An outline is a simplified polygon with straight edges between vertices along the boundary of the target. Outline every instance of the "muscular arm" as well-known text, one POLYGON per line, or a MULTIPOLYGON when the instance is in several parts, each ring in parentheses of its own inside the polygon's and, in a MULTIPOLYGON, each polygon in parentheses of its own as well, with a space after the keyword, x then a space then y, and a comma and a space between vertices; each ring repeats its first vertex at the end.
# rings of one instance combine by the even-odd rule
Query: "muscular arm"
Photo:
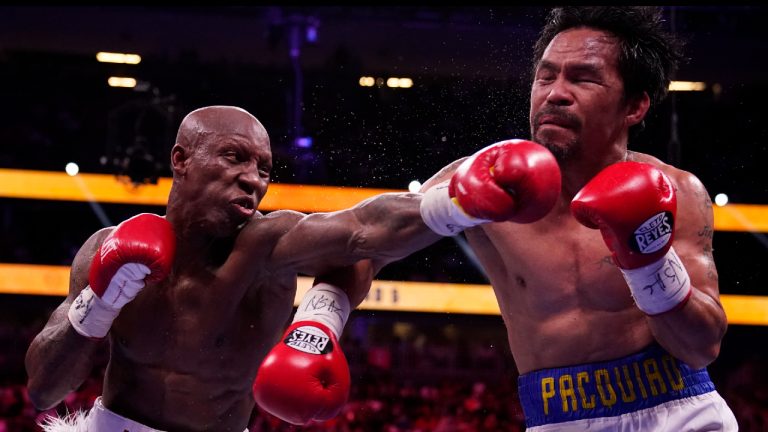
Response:
POLYGON ((405 193, 385 193, 368 199, 349 209, 330 213, 316 213, 299 217, 278 241, 270 257, 271 264, 279 268, 291 268, 301 273, 313 275, 321 274, 333 268, 347 266, 363 259, 371 259, 375 272, 387 264, 402 258, 435 242, 442 237, 433 232, 423 223, 419 209, 421 194, 405 193))
MULTIPOLYGON (((303 274, 320 275, 315 282, 328 282, 345 290, 353 308, 360 304, 369 290, 374 275, 384 266, 432 244, 441 238, 424 224, 419 210, 422 194, 402 193, 388 193, 375 196, 349 209, 330 213, 318 213, 307 215, 291 212, 285 219, 294 219, 288 223, 271 256, 271 261, 277 268, 288 267, 303 274)), ((460 159, 444 168, 425 183, 421 192, 450 177, 464 159, 460 159)))
POLYGON ((26 354, 25 364, 28 377, 28 389, 31 400, 38 409, 47 409, 56 405, 70 392, 78 388, 89 375, 93 366, 94 354, 103 342, 99 340, 91 340, 78 334, 72 327, 67 316, 71 304, 88 283, 88 272, 93 255, 103 239, 108 234, 108 230, 101 230, 92 236, 77 253, 71 268, 69 293, 65 300, 52 314, 44 328, 33 340, 26 354))
POLYGON ((676 227, 674 247, 682 261, 691 279, 692 293, 687 303, 679 310, 646 318, 657 341, 673 355, 695 368, 703 367, 715 360, 719 353, 721 341, 726 331, 727 320, 719 299, 718 277, 712 253, 712 241, 714 221, 711 202, 708 194, 701 182, 689 173, 680 172, 675 175, 678 200, 678 220, 676 227))

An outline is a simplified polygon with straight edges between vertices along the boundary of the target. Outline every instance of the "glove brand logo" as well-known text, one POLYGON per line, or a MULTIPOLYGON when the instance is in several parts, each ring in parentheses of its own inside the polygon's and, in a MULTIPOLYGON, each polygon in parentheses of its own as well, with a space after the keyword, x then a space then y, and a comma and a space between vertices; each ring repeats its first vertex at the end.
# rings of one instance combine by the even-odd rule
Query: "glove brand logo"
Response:
POLYGON ((303 352, 317 355, 330 353, 333 349, 330 339, 326 334, 316 327, 307 326, 303 326, 295 329, 287 336, 283 342, 288 346, 303 352))
POLYGON ((634 250, 644 254, 649 254, 657 251, 663 248, 669 241, 672 235, 673 219, 672 213, 667 211, 656 214, 647 220, 636 229, 630 242, 630 246, 634 250))
POLYGON ((118 249, 118 242, 115 238, 110 235, 108 239, 103 242, 100 248, 100 257, 102 262, 104 262, 107 255, 118 249))

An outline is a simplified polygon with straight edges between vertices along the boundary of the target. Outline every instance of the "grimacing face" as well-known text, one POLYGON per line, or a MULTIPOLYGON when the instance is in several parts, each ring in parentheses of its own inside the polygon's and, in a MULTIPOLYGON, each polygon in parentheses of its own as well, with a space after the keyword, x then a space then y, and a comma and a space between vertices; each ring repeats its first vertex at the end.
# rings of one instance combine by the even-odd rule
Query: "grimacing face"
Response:
POLYGON ((252 218, 267 191, 272 165, 272 156, 268 139, 260 126, 255 123, 241 127, 234 127, 230 125, 203 133, 191 153, 185 167, 184 186, 185 206, 192 211, 188 213, 198 220, 195 224, 216 235, 230 235, 252 218))
POLYGON ((626 121, 628 105, 624 97, 624 85, 618 69, 619 44, 617 40, 605 31, 581 27, 566 30, 556 35, 546 49, 536 69, 531 91, 530 124, 532 139, 548 148, 560 160, 567 160, 589 151, 605 148, 626 136, 628 126, 626 121))

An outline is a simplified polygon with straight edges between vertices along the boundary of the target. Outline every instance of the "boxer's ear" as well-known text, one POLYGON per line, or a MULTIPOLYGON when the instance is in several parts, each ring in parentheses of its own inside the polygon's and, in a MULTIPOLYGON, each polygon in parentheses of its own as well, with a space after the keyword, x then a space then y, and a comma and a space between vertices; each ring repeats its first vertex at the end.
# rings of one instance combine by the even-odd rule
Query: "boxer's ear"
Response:
POLYGON ((627 114, 625 118, 628 127, 630 127, 640 123, 644 118, 650 106, 650 98, 647 92, 643 92, 641 95, 629 98, 627 104, 627 114))
POLYGON ((171 151, 171 164, 173 172, 179 176, 184 177, 187 169, 190 156, 189 150, 182 145, 177 142, 173 147, 171 151))

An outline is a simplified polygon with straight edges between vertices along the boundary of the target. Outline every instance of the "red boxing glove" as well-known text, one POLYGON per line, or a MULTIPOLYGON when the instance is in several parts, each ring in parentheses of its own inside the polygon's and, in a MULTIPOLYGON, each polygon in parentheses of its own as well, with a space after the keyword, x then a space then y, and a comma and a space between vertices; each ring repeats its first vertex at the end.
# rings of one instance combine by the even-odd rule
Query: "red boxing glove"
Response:
POLYGON ((454 235, 464 228, 488 222, 512 221, 518 223, 531 223, 543 217, 551 211, 561 191, 561 174, 556 160, 549 150, 535 142, 523 140, 509 140, 499 142, 480 150, 461 164, 448 182, 441 183, 425 193, 421 206, 422 218, 431 229, 440 235, 454 235))
POLYGON ((676 210, 676 195, 672 184, 665 174, 652 165, 638 162, 619 162, 606 167, 584 186, 571 202, 571 210, 577 221, 590 228, 599 229, 605 242, 612 253, 615 263, 620 267, 638 306, 648 314, 658 314, 682 305, 691 294, 690 279, 681 261, 672 248, 676 210))
POLYGON ((273 348, 261 364, 253 385, 254 398, 261 408, 284 421, 297 425, 305 425, 313 421, 324 421, 336 416, 348 399, 351 378, 347 362, 337 339, 342 332, 351 309, 347 294, 338 287, 325 283, 318 283, 306 293, 298 307, 292 323, 283 336, 281 341, 273 348))
POLYGON ((175 252, 175 236, 172 226, 166 219, 154 214, 144 213, 133 217, 119 224, 106 238, 93 257, 89 274, 89 286, 81 292, 70 308, 69 319, 76 331, 84 336, 100 338, 105 336, 122 307, 134 298, 145 285, 145 281, 154 282, 163 280, 170 272, 175 252))
POLYGON ((289 423, 297 425, 306 425, 312 421, 322 421, 335 417, 346 402, 349 394, 351 378, 347 362, 335 335, 323 324, 312 321, 296 321, 289 327, 278 344, 269 353, 260 367, 253 385, 253 392, 256 401, 262 409, 289 423))
POLYGON ((126 220, 117 226, 104 241, 93 259, 89 274, 89 282, 92 290, 102 298, 122 266, 130 263, 144 265, 149 271, 145 282, 157 282, 163 280, 170 272, 175 252, 175 235, 171 224, 164 218, 154 214, 143 213, 126 220))

